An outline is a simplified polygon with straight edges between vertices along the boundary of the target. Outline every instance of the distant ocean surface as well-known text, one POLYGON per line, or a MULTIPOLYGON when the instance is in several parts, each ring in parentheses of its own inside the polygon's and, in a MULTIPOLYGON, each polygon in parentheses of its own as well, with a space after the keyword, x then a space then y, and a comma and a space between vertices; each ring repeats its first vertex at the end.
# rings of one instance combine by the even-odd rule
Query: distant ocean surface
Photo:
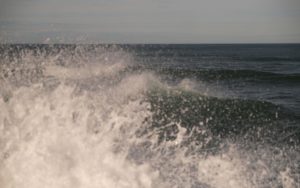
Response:
POLYGON ((1 44, 0 52, 0 187, 97 187, 110 188, 114 187, 147 188, 156 187, 201 188, 256 187, 261 188, 272 187, 295 188, 300 186, 300 44, 163 44, 109 45, 73 45, 1 44))

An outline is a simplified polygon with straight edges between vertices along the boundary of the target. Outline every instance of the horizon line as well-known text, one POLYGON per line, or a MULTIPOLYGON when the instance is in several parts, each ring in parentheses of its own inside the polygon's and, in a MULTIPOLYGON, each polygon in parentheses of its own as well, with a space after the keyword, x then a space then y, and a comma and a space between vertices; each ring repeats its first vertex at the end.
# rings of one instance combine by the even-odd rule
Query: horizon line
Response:
POLYGON ((21 43, 23 42, 17 43, 12 43, 6 42, 8 43, 1 43, 0 41, 0 45, 240 45, 268 45, 273 44, 290 45, 300 44, 300 42, 262 42, 264 43, 258 42, 241 42, 223 43, 180 43, 171 43, 173 42, 167 43, 75 43, 38 43, 29 42, 31 43, 21 43))

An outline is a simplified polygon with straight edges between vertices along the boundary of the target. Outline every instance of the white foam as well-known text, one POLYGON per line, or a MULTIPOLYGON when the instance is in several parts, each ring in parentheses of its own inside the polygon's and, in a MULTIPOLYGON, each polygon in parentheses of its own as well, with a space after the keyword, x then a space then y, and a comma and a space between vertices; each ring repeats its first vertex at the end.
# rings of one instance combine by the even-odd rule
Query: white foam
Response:
POLYGON ((97 76, 104 77, 110 77, 114 76, 125 68, 127 66, 122 63, 116 63, 112 65, 104 64, 100 64, 86 65, 82 67, 65 67, 54 65, 50 65, 45 68, 44 75, 47 76, 55 76, 56 78, 63 79, 77 79, 75 80, 85 79, 97 76))
POLYGON ((126 143, 137 126, 141 125, 144 115, 143 109, 138 102, 128 103, 119 107, 114 106, 114 111, 110 113, 106 113, 107 117, 101 118, 95 116, 100 116, 109 108, 111 104, 103 104, 104 101, 98 101, 101 105, 93 104, 98 100, 92 99, 85 95, 81 96, 73 96, 73 88, 67 86, 61 85, 52 93, 44 93, 42 86, 37 86, 29 88, 21 88, 15 92, 15 96, 8 102, 10 104, 2 103, 0 108, 9 111, 1 119, 1 123, 8 119, 14 121, 12 125, 17 130, 3 130, 11 132, 5 139, 5 144, 1 149, 2 164, 1 173, 2 187, 151 187, 152 180, 156 178, 157 174, 146 165, 136 165, 131 163, 126 160, 126 145, 122 148, 125 152, 121 150, 116 151, 115 145, 118 145, 117 138, 123 138, 120 142, 126 143), (91 125, 90 120, 94 115, 98 124, 91 125), (89 107, 91 104, 97 106, 94 110, 89 107), (132 111, 136 108, 136 104, 141 111, 132 111), (135 113, 132 117, 130 113, 135 113), (121 132, 125 129, 127 132, 121 132))
MULTIPOLYGON (((207 158, 200 160, 198 164, 199 176, 199 180, 211 186, 218 188, 229 188, 227 187, 236 188, 242 188, 253 187, 249 181, 247 180, 247 176, 245 166, 238 156, 229 156, 224 154, 222 155, 212 156, 208 156, 207 158)), ((232 155, 234 151, 231 148, 230 154, 232 155)))
POLYGON ((291 179, 291 172, 290 168, 286 168, 285 170, 280 172, 280 177, 283 187, 284 188, 296 188, 297 186, 295 181, 292 177, 291 179))

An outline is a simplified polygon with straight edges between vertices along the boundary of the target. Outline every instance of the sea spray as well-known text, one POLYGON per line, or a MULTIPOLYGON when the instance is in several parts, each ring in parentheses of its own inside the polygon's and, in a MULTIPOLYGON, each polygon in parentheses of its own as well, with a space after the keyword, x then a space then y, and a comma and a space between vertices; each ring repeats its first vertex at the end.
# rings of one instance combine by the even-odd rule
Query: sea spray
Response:
POLYGON ((60 84, 53 92, 45 91, 42 85, 38 84, 27 88, 20 88, 14 92, 14 97, 7 103, 2 101, 1 108, 5 112, 1 118, 1 122, 3 122, 1 139, 2 143, 1 152, 1 182, 6 187, 100 187, 151 187, 152 179, 158 175, 146 165, 136 165, 126 160, 126 152, 131 143, 130 139, 134 134, 134 130, 141 126, 144 119, 149 114, 144 106, 137 101, 129 101, 112 104, 109 100, 105 99, 105 95, 96 93, 91 97, 91 93, 75 94, 73 87, 60 84))

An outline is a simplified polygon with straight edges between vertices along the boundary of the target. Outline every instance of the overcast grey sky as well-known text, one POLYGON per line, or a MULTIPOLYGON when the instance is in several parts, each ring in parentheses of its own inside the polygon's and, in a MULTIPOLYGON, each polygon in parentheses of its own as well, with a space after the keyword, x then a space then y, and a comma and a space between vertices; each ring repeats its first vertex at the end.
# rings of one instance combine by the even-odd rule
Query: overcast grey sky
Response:
POLYGON ((300 0, 0 0, 0 42, 19 43, 108 43, 258 43, 293 43, 300 42, 300 0))

